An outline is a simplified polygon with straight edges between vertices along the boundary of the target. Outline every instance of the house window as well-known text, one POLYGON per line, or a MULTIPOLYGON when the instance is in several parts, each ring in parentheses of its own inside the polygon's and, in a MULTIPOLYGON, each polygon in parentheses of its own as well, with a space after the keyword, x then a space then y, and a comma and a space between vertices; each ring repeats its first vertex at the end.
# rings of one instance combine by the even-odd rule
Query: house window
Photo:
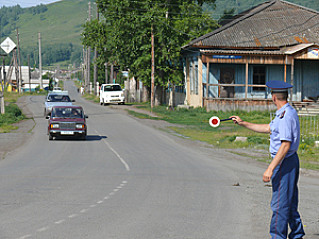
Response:
POLYGON ((190 93, 198 95, 198 63, 194 59, 190 61, 190 93))
MULTIPOLYGON (((265 66, 257 66, 253 67, 253 84, 256 85, 265 85, 266 81, 266 71, 265 66)), ((259 91, 257 92, 264 91, 265 91, 265 87, 253 87, 253 91, 259 91)))

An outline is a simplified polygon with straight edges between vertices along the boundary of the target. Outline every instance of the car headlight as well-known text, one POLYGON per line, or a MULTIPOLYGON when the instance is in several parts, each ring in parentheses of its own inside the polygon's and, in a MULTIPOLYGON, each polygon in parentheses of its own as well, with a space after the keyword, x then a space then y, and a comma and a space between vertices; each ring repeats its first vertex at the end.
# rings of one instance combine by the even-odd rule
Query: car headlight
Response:
POLYGON ((76 124, 76 129, 84 129, 84 125, 82 124, 76 124))
POLYGON ((59 124, 51 124, 50 127, 52 129, 54 129, 59 128, 59 124))
POLYGON ((124 93, 121 93, 121 97, 124 97, 124 93))

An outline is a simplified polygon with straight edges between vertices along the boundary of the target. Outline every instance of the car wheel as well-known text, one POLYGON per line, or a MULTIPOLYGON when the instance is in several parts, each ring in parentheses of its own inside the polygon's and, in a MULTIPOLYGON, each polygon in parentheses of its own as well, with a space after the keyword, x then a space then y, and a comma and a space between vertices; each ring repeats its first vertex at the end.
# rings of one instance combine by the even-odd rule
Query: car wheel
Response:
POLYGON ((103 101, 100 101, 100 105, 103 105, 103 101))
POLYGON ((53 140, 53 137, 50 133, 49 136, 49 140, 53 140))
POLYGON ((81 140, 86 140, 86 133, 82 135, 80 137, 81 140))

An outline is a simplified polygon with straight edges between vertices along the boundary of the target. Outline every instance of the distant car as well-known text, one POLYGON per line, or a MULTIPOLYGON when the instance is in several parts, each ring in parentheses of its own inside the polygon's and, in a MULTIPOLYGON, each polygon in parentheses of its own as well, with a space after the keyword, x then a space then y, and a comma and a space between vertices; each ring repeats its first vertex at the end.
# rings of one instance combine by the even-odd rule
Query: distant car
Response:
POLYGON ((53 92, 61 92, 63 90, 59 87, 54 87, 53 90, 53 92))
POLYGON ((45 117, 49 115, 51 112, 53 106, 61 105, 64 106, 69 106, 73 105, 74 100, 71 100, 69 96, 67 91, 63 91, 59 92, 50 91, 47 96, 46 98, 44 111, 44 115, 45 117))
POLYGON ((100 104, 106 105, 112 103, 125 104, 125 98, 124 93, 119 84, 103 84, 101 85, 100 94, 100 104))
POLYGON ((51 115, 46 117, 49 121, 48 126, 48 130, 49 140, 53 140, 55 136, 56 137, 60 137, 69 136, 77 137, 83 140, 86 140, 87 130, 86 119, 88 116, 84 114, 83 108, 80 106, 54 106, 52 109, 51 115))

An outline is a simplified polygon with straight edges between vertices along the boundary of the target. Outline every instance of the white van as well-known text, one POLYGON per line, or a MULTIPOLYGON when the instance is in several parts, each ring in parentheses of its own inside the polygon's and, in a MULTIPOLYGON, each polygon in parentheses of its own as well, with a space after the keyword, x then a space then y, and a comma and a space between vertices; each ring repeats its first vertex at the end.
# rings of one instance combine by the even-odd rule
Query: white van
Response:
POLYGON ((102 105, 106 105, 112 103, 125 104, 125 98, 124 93, 120 85, 118 84, 102 84, 100 90, 100 104, 102 105))

